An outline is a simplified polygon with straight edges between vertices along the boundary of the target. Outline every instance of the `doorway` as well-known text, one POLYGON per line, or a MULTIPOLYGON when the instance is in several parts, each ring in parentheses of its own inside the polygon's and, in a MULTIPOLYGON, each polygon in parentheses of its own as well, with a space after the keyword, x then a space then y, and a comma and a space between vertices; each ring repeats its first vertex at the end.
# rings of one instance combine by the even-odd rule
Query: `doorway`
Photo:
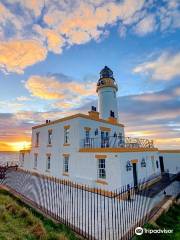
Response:
POLYGON ((164 164, 163 157, 161 156, 159 156, 160 165, 161 173, 164 173, 164 164))
POLYGON ((137 187, 138 183, 137 174, 137 167, 136 163, 131 164, 133 165, 133 177, 134 183, 134 187, 137 187))

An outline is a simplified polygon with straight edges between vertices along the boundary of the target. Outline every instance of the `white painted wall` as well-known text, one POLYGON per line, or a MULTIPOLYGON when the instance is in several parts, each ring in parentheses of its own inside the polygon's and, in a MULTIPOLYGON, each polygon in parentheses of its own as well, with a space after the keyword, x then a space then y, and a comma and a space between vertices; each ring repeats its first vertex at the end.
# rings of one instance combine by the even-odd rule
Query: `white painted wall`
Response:
POLYGON ((129 183, 133 183, 133 170, 126 172, 126 166, 127 162, 136 159, 138 160, 137 167, 137 171, 138 179, 148 178, 151 176, 160 172, 160 168, 156 169, 156 160, 158 161, 158 152, 128 152, 116 153, 104 152, 98 153, 84 152, 79 152, 82 141, 85 137, 85 127, 91 128, 90 133, 91 138, 97 137, 100 141, 101 132, 100 127, 106 127, 111 129, 109 135, 113 136, 115 131, 117 134, 121 133, 124 137, 124 128, 120 126, 79 117, 54 124, 47 125, 39 128, 33 129, 32 134, 32 149, 30 153, 25 154, 25 159, 23 168, 54 176, 60 178, 64 178, 84 184, 87 184, 93 187, 98 187, 108 189, 116 189, 129 183), (98 167, 97 166, 98 161, 95 155, 100 154, 107 155, 106 160, 106 181, 109 185, 103 185, 97 182, 96 184, 98 167), (63 176, 63 162, 64 158, 63 154, 69 154, 69 176, 63 176), (64 126, 68 125, 70 126, 70 146, 64 146, 64 126), (49 172, 46 171, 47 154, 51 154, 51 168, 49 172), (48 130, 52 129, 52 146, 48 146, 48 130), (39 139, 39 147, 35 147, 35 140, 36 132, 40 132, 39 139), (34 169, 34 154, 38 154, 38 160, 37 169, 34 169), (142 168, 140 163, 143 157, 146 159, 146 168, 142 168), (152 163, 151 156, 154 156, 154 170, 152 163), (94 134, 98 127, 98 137, 94 134))
POLYGON ((117 106, 116 89, 113 87, 103 87, 98 90, 98 110, 100 114, 100 118, 104 119, 108 119, 110 116, 110 112, 111 110, 114 111, 115 117, 116 118, 118 119, 118 110, 117 106))
POLYGON ((166 171, 170 172, 168 173, 177 174, 179 171, 180 173, 180 153, 173 152, 175 153, 158 153, 160 154, 158 155, 163 157, 164 165, 165 172, 166 171))

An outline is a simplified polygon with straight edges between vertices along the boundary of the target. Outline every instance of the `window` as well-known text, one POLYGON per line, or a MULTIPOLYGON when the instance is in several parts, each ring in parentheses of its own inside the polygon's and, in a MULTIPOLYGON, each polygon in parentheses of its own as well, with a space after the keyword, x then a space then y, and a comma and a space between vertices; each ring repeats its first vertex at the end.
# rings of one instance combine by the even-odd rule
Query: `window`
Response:
POLYGON ((105 179, 106 177, 105 163, 105 159, 98 159, 98 178, 105 179))
POLYGON ((36 139, 35 146, 39 146, 39 134, 41 133, 37 132, 36 133, 36 139))
POLYGON ((50 170, 51 166, 51 156, 49 154, 47 157, 47 162, 46 169, 47 171, 50 170))
POLYGON ((101 146, 102 148, 107 147, 109 147, 109 132, 107 132, 101 131, 101 146))
POLYGON ((24 162, 25 154, 23 152, 22 154, 21 157, 22 155, 21 162, 21 166, 23 167, 24 166, 24 162))
POLYGON ((155 167, 154 156, 151 156, 152 169, 154 173, 155 171, 155 167))
POLYGON ((160 162, 156 161, 156 167, 159 168, 159 163, 160 162))
POLYGON ((63 171, 66 173, 70 172, 69 171, 69 156, 64 156, 64 167, 63 171))
POLYGON ((39 154, 34 154, 34 166, 35 170, 37 167, 38 155, 39 154))
POLYGON ((49 130, 48 133, 48 143, 49 145, 52 144, 52 130, 49 130))
POLYGON ((89 146, 90 142, 90 130, 85 130, 85 144, 88 144, 89 146))
POLYGON ((123 136, 121 132, 118 134, 119 145, 120 144, 124 143, 123 142, 123 136))
POLYGON ((65 128, 64 131, 64 142, 65 144, 69 143, 69 128, 65 128))
POLYGON ((91 131, 87 130, 86 129, 85 134, 86 139, 89 139, 90 137, 90 132, 91 131))

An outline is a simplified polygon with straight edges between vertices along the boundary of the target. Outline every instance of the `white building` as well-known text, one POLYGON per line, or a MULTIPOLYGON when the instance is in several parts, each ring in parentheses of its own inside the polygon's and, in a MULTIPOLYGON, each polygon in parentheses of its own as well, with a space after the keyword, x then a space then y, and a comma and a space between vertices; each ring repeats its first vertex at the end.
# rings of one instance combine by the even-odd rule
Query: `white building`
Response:
MULTIPOLYGON (((53 121, 46 121, 46 123, 32 127, 32 147, 29 151, 21 150, 20 157, 23 169, 34 171, 59 178, 63 178, 83 184, 87 184, 92 187, 98 187, 110 190, 118 188, 127 184, 133 183, 135 186, 141 180, 152 182, 160 175, 161 171, 164 171, 163 167, 168 168, 168 165, 164 167, 162 158, 169 161, 169 156, 163 153, 159 153, 157 148, 153 147, 153 142, 149 140, 139 139, 134 139, 125 137, 124 129, 124 125, 119 123, 116 93, 118 91, 118 87, 113 76, 113 72, 106 66, 100 73, 100 78, 97 83, 98 105, 99 113, 93 105, 87 116, 81 113, 53 121)), ((173 161, 173 173, 179 172, 180 162, 178 151, 177 151, 173 161)), ((171 172, 171 163, 168 170, 171 172)))

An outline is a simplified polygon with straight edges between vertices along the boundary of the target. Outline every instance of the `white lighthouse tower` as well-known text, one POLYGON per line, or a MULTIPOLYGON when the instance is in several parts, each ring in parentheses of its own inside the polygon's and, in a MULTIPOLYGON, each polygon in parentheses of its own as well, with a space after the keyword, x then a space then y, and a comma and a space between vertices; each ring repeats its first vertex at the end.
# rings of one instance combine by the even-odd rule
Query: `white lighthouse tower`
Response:
POLYGON ((113 71, 106 66, 101 70, 100 75, 100 79, 98 80, 96 92, 98 93, 98 110, 100 114, 100 118, 105 119, 114 118, 118 120, 118 110, 117 103, 116 92, 118 91, 118 87, 113 76, 113 71))

